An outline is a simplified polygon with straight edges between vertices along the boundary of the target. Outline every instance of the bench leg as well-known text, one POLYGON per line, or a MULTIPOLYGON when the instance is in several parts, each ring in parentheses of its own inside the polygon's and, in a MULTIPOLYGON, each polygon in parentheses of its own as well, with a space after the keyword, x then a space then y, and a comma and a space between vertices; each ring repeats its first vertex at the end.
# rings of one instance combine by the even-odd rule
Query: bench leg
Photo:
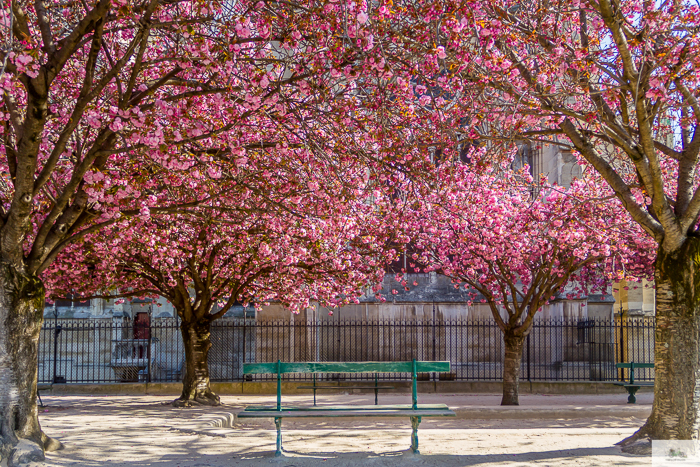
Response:
POLYGON ((40 393, 41 392, 37 391, 37 395, 39 402, 39 406, 43 408, 44 407, 45 407, 41 398, 40 393))
POLYGON ((414 417, 410 417, 411 422, 412 426, 411 445, 412 452, 416 454, 420 454, 418 447, 419 447, 418 440, 417 430, 419 425, 421 421, 421 416, 416 416, 414 417))
POLYGON ((634 404, 636 403, 636 399, 635 395, 639 388, 639 386, 628 386, 626 388, 629 394, 628 400, 628 404, 634 404))
POLYGON ((281 428, 282 418, 275 418, 275 425, 277 430, 277 434, 276 447, 275 457, 280 457, 282 454, 282 445, 281 428))

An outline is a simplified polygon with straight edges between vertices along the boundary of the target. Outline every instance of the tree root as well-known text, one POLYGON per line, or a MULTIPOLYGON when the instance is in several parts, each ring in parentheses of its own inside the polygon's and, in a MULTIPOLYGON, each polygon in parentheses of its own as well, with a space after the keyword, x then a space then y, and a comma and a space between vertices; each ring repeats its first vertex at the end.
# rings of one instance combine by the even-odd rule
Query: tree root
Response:
POLYGON ((52 452, 64 449, 65 447, 61 442, 55 439, 48 436, 42 432, 42 441, 44 448, 45 452, 52 452))
POLYGON ((25 465, 33 463, 42 462, 45 460, 44 452, 53 452, 64 448, 63 444, 41 432, 40 438, 40 442, 36 439, 18 438, 13 434, 9 436, 0 436, 0 464, 5 465, 4 462, 10 467, 25 465))
POLYGON ((517 394, 504 394, 501 401, 500 405, 503 406, 519 406, 519 398, 517 394))
POLYGON ((184 407, 203 406, 221 406, 222 404, 218 395, 217 395, 212 392, 207 392, 203 394, 197 394, 192 398, 187 398, 183 396, 173 401, 172 404, 175 407, 186 408, 184 407))
POLYGON ((622 440, 615 444, 622 447, 621 451, 628 454, 650 456, 652 453, 652 440, 649 434, 650 431, 647 424, 646 424, 639 429, 639 430, 629 437, 622 440))
POLYGON ((41 445, 30 439, 21 438, 15 443, 11 447, 7 461, 7 467, 13 467, 42 462, 45 460, 44 451, 41 445))
POLYGON ((629 446, 644 438, 650 438, 648 434, 649 430, 646 424, 643 426, 632 435, 616 443, 616 445, 623 447, 629 446))
POLYGON ((649 438, 643 438, 627 444, 621 449, 623 453, 629 454, 645 456, 650 456, 652 453, 652 440, 649 438))

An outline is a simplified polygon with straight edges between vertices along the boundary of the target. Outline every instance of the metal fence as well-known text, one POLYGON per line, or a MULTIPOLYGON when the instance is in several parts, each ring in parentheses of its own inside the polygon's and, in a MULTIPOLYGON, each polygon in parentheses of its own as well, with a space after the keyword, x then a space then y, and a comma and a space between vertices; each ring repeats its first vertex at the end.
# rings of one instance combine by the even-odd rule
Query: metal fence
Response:
MULTIPOLYGON (((419 375, 421 379, 464 381, 499 381, 502 376, 504 345, 501 331, 493 320, 346 321, 331 318, 315 322, 283 321, 261 322, 251 319, 222 319, 212 323, 209 363, 211 379, 215 381, 243 381, 242 362, 305 361, 373 361, 450 360, 452 369, 449 373, 419 375)), ((177 319, 168 318, 136 323, 119 319, 49 319, 44 323, 39 344, 39 382, 102 383, 145 381, 158 382, 181 381, 184 364, 184 350, 177 319)), ((523 353, 521 379, 532 381, 616 381, 626 375, 614 367, 617 362, 653 362, 654 319, 628 319, 624 320, 537 320, 526 340, 523 353)), ((636 370, 635 376, 638 381, 653 380, 653 369, 636 370)), ((323 375, 327 379, 368 379, 374 376, 369 375, 323 375)), ((382 375, 384 379, 410 379, 409 374, 382 375)), ((307 376, 301 375, 289 378, 302 381, 307 376)), ((255 375, 255 380, 273 378, 255 375)))

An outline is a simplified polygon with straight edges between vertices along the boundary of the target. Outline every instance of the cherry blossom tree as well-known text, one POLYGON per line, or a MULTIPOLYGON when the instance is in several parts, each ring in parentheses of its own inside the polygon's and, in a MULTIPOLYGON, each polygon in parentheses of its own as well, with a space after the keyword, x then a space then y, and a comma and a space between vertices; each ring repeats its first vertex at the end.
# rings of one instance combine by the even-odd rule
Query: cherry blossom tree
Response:
POLYGON ((84 241, 103 228, 115 225, 122 217, 168 215, 210 200, 233 189, 236 173, 245 169, 252 154, 267 154, 271 162, 284 167, 289 150, 328 162, 326 177, 338 179, 332 161, 361 160, 378 182, 392 184, 392 174, 377 175, 381 166, 400 172, 422 158, 411 146, 442 121, 418 118, 423 110, 407 114, 384 104, 398 99, 386 82, 393 77, 373 42, 369 24, 388 22, 383 13, 354 2, 307 3, 254 1, 230 2, 195 0, 96 0, 85 2, 9 1, 0 10, 0 93, 0 124, 3 204, 0 231, 0 429, 0 458, 14 464, 43 459, 43 450, 61 447, 40 430, 35 402, 37 349, 45 292, 41 276, 70 244, 84 241))
POLYGON ((209 203, 168 215, 125 218, 65 250, 44 277, 49 293, 59 297, 68 295, 108 298, 143 296, 162 296, 172 303, 179 316, 185 352, 185 366, 182 395, 174 403, 179 407, 197 403, 217 406, 221 400, 211 391, 207 358, 210 347, 210 326, 213 321, 222 317, 236 303, 262 305, 274 300, 292 311, 304 310, 313 300, 331 308, 357 300, 367 287, 382 282, 383 265, 397 253, 390 246, 394 240, 376 221, 385 209, 386 199, 379 190, 368 188, 370 180, 361 173, 344 172, 346 181, 339 185, 324 179, 329 172, 318 165, 307 178, 294 180, 290 177, 260 177, 258 190, 251 190, 254 180, 237 179, 239 190, 230 192, 209 203), (333 186, 346 192, 352 177, 359 182, 353 187, 357 193, 340 202, 343 194, 331 191, 333 186))
POLYGON ((655 439, 698 439, 700 423, 700 399, 696 396, 700 385, 700 320, 698 292, 693 279, 698 271, 697 252, 700 245, 697 234, 700 194, 696 177, 700 147, 698 88, 700 61, 697 54, 700 11, 696 1, 599 0, 549 1, 506 0, 457 2, 449 0, 419 4, 395 3, 388 12, 406 31, 411 24, 411 35, 376 29, 374 42, 380 47, 388 43, 386 61, 396 77, 414 76, 413 93, 426 95, 424 105, 433 105, 437 115, 457 116, 452 121, 466 139, 488 142, 496 155, 505 153, 499 149, 519 138, 535 144, 551 144, 579 154, 598 171, 630 215, 658 244, 655 271, 656 293, 655 395, 653 409, 645 425, 626 444, 643 437, 655 439))
POLYGON ((420 228, 415 241, 419 252, 413 255, 414 260, 453 279, 456 288, 461 284, 470 291, 473 301, 480 293, 481 301, 489 305, 494 319, 503 334, 505 351, 502 405, 519 405, 518 388, 524 341, 531 330, 538 311, 557 296, 569 285, 568 298, 597 291, 605 293, 611 279, 646 276, 654 259, 653 240, 631 221, 620 203, 591 179, 576 180, 568 190, 545 183, 534 184, 526 172, 513 172, 504 166, 491 166, 483 174, 476 165, 459 165, 442 170, 443 188, 429 192, 414 214, 413 225, 420 228))

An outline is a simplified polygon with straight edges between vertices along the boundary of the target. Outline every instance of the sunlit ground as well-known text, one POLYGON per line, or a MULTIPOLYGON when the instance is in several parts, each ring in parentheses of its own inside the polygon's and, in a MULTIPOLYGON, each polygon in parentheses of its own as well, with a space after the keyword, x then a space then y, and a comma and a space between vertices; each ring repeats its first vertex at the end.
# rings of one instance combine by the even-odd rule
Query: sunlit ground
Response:
MULTIPOLYGON (((408 419, 365 419, 343 418, 283 422, 284 458, 273 458, 275 439, 274 425, 271 420, 249 421, 239 423, 223 437, 185 433, 177 430, 203 414, 237 412, 247 404, 273 403, 274 396, 224 396, 221 400, 227 405, 217 408, 176 409, 166 404, 173 396, 45 396, 44 400, 48 407, 40 410, 40 420, 45 431, 65 444, 66 450, 48 454, 47 465, 124 466, 130 465, 179 466, 277 465, 282 466, 346 466, 365 465, 388 466, 411 465, 447 466, 627 466, 650 465, 650 459, 622 454, 614 443, 633 433, 644 421, 644 413, 649 410, 652 394, 640 394, 636 406, 626 405, 626 395, 617 395, 589 396, 521 396, 521 407, 498 409, 499 397, 492 395, 426 395, 419 401, 425 403, 445 402, 458 412, 457 419, 424 419, 419 429, 421 455, 409 454, 410 424, 408 419), (569 418, 575 410, 594 411, 592 417, 560 419, 550 417, 563 413, 569 418), (488 420, 474 419, 488 407, 488 420)), ((374 403, 367 395, 323 395, 318 399, 331 404, 374 403)), ((404 396, 388 395, 380 398, 380 404, 407 403, 404 396)), ((308 396, 289 396, 284 398, 286 403, 311 404, 308 396)))

